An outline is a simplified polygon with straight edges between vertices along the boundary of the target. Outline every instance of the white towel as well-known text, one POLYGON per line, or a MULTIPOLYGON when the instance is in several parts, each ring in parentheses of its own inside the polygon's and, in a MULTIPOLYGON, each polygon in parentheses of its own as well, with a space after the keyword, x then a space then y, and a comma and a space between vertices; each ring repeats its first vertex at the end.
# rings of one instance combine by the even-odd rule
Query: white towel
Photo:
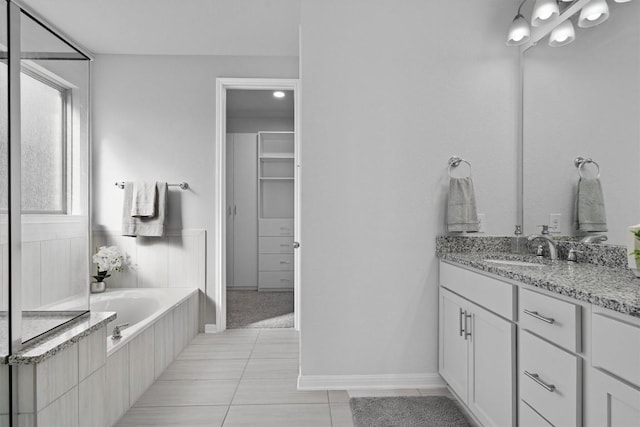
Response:
POLYGON ((576 230, 587 232, 608 232, 603 193, 601 183, 598 178, 580 178, 577 191, 575 208, 576 230))
POLYGON ((469 176, 462 178, 451 178, 450 180, 447 207, 447 223, 449 232, 478 232, 479 230, 474 189, 472 180, 469 176))
POLYGON ((130 215, 134 184, 131 182, 125 182, 124 194, 122 226, 122 235, 135 237, 137 236, 160 237, 164 235, 164 224, 166 215, 167 193, 167 186, 166 182, 156 182, 157 196, 156 215, 153 217, 133 217, 130 215))
POLYGON ((154 217, 156 214, 156 196, 157 192, 156 187, 156 182, 140 181, 136 181, 134 184, 133 189, 131 209, 131 217, 154 217))

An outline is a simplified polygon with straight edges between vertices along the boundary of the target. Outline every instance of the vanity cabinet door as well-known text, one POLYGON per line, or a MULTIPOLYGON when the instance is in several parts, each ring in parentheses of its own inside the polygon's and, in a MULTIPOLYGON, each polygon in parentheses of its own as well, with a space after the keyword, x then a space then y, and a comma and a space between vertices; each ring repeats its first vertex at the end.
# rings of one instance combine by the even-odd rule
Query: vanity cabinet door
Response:
POLYGON ((640 426, 640 390, 622 382, 596 369, 590 368, 587 373, 586 384, 587 411, 585 427, 635 427, 640 426))
POLYGON ((494 426, 515 426, 516 422, 515 398, 516 384, 516 371, 515 325, 480 307, 472 306, 473 313, 468 327, 470 350, 468 406, 485 427, 494 426))
POLYGON ((439 373, 463 402, 467 403, 468 379, 468 342, 464 334, 465 310, 468 312, 467 304, 462 298, 440 287, 439 358, 439 373))

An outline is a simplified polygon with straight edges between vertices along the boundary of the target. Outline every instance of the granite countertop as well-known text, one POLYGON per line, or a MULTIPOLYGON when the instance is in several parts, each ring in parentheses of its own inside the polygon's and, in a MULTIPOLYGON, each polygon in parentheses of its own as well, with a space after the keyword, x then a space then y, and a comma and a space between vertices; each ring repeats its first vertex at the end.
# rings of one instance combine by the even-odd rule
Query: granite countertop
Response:
POLYGON ((2 362, 12 365, 27 364, 35 364, 40 363, 59 352, 65 349, 104 326, 108 323, 116 318, 116 312, 89 312, 80 316, 76 319, 61 327, 52 334, 43 338, 27 344, 21 351, 3 358, 2 362))
POLYGON ((598 306, 636 317, 640 317, 640 281, 629 269, 608 267, 586 263, 570 263, 565 260, 560 260, 552 262, 545 258, 541 260, 534 256, 513 254, 502 252, 481 252, 456 252, 438 253, 440 259, 465 266, 566 296, 598 306), (498 264, 484 261, 488 259, 509 259, 526 261, 540 264, 540 266, 521 266, 498 264))

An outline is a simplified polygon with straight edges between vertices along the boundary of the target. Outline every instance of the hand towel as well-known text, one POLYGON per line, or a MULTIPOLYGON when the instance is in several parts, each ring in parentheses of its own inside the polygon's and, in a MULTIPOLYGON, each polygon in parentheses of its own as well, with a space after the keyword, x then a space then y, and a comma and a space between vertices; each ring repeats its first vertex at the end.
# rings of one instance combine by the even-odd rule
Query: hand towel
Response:
POLYGON ((156 182, 157 197, 156 214, 154 217, 133 217, 130 215, 133 198, 133 190, 134 184, 126 181, 124 190, 123 215, 122 235, 135 237, 137 236, 160 237, 164 235, 164 224, 166 215, 167 195, 167 186, 166 182, 156 182))
POLYGON ((575 214, 577 230, 588 232, 608 232, 602 187, 599 178, 581 178, 578 183, 578 188, 576 198, 576 210, 575 214))
POLYGON ((476 201, 472 179, 470 177, 456 178, 450 178, 447 208, 447 223, 449 232, 479 232, 476 206, 476 201))
POLYGON ((154 217, 156 214, 156 196, 157 192, 156 187, 156 182, 140 181, 135 181, 133 188, 131 214, 132 217, 154 217))

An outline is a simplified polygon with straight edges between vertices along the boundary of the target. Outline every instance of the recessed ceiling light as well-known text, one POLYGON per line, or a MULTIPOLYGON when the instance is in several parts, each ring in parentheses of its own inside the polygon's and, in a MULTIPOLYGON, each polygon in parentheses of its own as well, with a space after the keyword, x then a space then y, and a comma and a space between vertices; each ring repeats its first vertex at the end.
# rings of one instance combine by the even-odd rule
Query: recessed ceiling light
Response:
POLYGON ((285 93, 282 91, 275 91, 274 93, 273 91, 273 96, 277 98, 283 98, 285 97, 285 93))

